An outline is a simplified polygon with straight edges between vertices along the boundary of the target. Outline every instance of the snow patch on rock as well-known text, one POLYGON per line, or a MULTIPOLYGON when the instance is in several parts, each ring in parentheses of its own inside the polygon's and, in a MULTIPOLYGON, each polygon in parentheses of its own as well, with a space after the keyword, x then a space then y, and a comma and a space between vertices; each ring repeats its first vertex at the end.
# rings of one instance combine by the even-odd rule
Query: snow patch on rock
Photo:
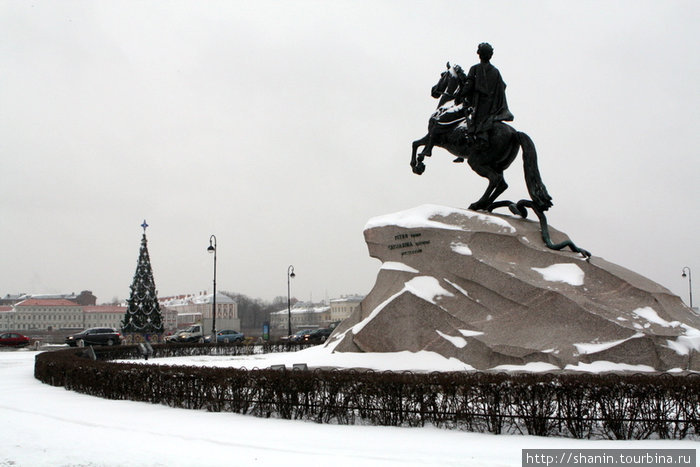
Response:
POLYGON ((423 205, 415 208, 381 216, 375 217, 369 220, 365 226, 365 230, 385 226, 396 226, 406 228, 432 228, 452 230, 462 230, 461 227, 430 220, 430 217, 437 215, 443 216, 447 216, 455 212, 453 209, 434 205, 423 205))
POLYGON ((513 365, 509 364, 499 365, 495 367, 491 368, 491 370, 498 371, 519 371, 536 373, 539 372, 555 371, 560 369, 558 367, 552 364, 545 362, 532 362, 522 365, 513 365))
POLYGON ((685 335, 679 336, 675 340, 667 340, 667 346, 678 354, 681 355, 689 355, 692 349, 697 352, 700 351, 700 330, 684 324, 680 324, 684 331, 685 335))
POLYGON ((535 271, 541 274, 546 281, 553 282, 563 282, 575 286, 581 286, 584 282, 584 273, 578 265, 570 263, 563 263, 561 264, 554 264, 545 268, 531 268, 535 271))
POLYGON ((597 342, 589 343, 575 343, 573 344, 576 348, 579 355, 590 354, 600 352, 616 346, 627 341, 631 339, 637 338, 644 337, 644 333, 637 333, 627 338, 623 339, 614 341, 598 343, 597 342))
POLYGON ((453 297, 455 295, 442 287, 436 278, 429 276, 419 276, 405 283, 405 290, 419 297, 420 298, 433 304, 437 304, 436 299, 441 296, 453 297))
POLYGON ((657 371, 653 367, 646 365, 635 365, 601 360, 588 363, 579 362, 576 366, 571 364, 565 366, 565 370, 579 371, 593 373, 616 372, 622 371, 641 372, 653 372, 657 371))
POLYGON ((461 348, 465 347, 467 345, 467 341, 462 337, 456 336, 451 336, 441 332, 442 331, 436 330, 436 333, 448 341, 456 347, 461 348))
POLYGON ((467 297, 469 297, 469 295, 467 291, 458 285, 451 281, 447 279, 444 279, 445 281, 451 285, 462 294, 467 297))
POLYGON ((404 293, 408 292, 437 306, 436 299, 441 296, 446 296, 451 297, 455 295, 444 289, 436 278, 429 276, 419 276, 405 282, 403 289, 380 304, 364 319, 351 328, 354 334, 357 334, 391 302, 404 293))
POLYGON ((682 324, 678 321, 674 321, 670 322, 663 319, 658 314, 653 308, 649 307, 643 307, 635 310, 631 312, 639 317, 644 319, 649 322, 665 327, 677 327, 682 324))
POLYGON ((495 225, 510 232, 515 233, 516 229, 509 223, 505 220, 495 216, 463 209, 446 207, 437 205, 427 204, 414 208, 386 215, 375 217, 369 220, 365 226, 365 230, 378 227, 389 226, 396 226, 406 228, 434 228, 452 230, 463 230, 462 227, 431 220, 432 217, 446 217, 453 214, 457 214, 471 218, 475 217, 484 222, 495 225))
POLYGON ((463 336, 468 337, 472 337, 477 336, 484 335, 484 332, 470 330, 464 329, 460 329, 459 331, 463 336))
POLYGON ((393 270, 406 272, 413 273, 419 273, 419 271, 414 268, 400 262, 388 261, 383 263, 380 269, 387 270, 393 270))
POLYGON ((451 249, 456 253, 467 256, 471 256, 472 252, 468 245, 465 244, 460 242, 456 242, 451 244, 451 249))

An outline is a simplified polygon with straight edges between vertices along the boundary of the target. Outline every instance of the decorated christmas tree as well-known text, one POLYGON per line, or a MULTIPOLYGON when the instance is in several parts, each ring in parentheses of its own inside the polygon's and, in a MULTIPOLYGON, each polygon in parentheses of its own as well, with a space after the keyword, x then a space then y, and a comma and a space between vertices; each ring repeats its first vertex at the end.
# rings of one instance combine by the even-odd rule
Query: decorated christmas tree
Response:
POLYGON ((122 325, 122 333, 127 333, 144 335, 149 334, 163 334, 163 328, 162 316, 159 305, 147 246, 146 229, 148 225, 145 220, 142 225, 144 232, 142 238, 136 271, 130 289, 130 296, 127 302, 127 310, 122 325))

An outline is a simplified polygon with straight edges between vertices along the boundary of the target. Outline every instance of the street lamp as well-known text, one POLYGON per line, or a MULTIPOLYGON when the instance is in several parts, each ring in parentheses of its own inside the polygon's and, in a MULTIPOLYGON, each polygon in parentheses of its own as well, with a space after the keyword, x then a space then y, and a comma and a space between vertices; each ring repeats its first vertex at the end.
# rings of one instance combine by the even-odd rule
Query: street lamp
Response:
POLYGON ((295 277, 294 268, 292 265, 290 265, 287 272, 288 284, 288 336, 292 336, 291 325, 291 305, 290 284, 290 279, 295 277))
POLYGON ((688 277, 689 289, 689 299, 691 311, 693 308, 692 287, 691 269, 687 266, 683 268, 682 272, 682 276, 683 278, 688 277), (686 271, 687 269, 687 273, 686 275, 686 271))
MULTIPOLYGON (((216 317, 216 252, 217 248, 216 243, 216 237, 212 234, 210 237, 210 244, 206 251, 213 253, 213 263, 214 267, 213 284, 212 309, 212 339, 215 344, 217 342, 216 335, 216 329, 215 325, 216 317)), ((203 332, 204 335, 204 329, 203 332)))

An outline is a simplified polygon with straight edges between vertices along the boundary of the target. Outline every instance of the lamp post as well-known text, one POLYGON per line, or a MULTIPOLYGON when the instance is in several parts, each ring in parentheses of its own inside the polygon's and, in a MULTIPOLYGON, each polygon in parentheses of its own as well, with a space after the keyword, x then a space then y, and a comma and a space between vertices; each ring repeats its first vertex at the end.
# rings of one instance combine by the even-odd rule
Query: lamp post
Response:
POLYGON ((691 311, 693 308, 692 287, 691 269, 687 266, 683 268, 682 272, 682 276, 683 278, 688 277, 689 289, 689 300, 691 311), (687 269, 687 273, 686 275, 686 271, 687 269))
MULTIPOLYGON (((212 339, 214 343, 217 343, 215 321, 216 323, 216 253, 217 247, 215 234, 210 236, 210 244, 207 250, 209 253, 213 253, 213 263, 214 267, 213 282, 212 311, 212 339)), ((204 329, 203 332, 204 335, 204 329)))
POLYGON ((288 336, 292 336, 291 325, 291 304, 290 283, 290 279, 295 277, 294 268, 292 265, 290 265, 287 272, 288 286, 288 336))

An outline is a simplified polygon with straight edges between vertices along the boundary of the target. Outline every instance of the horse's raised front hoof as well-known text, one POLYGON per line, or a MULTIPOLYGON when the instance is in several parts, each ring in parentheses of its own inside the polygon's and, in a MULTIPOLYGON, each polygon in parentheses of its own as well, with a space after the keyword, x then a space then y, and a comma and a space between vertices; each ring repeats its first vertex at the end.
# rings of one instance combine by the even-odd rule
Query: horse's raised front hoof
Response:
POLYGON ((422 173, 424 173, 426 167, 424 163, 421 162, 412 167, 412 172, 418 175, 422 175, 422 173))

